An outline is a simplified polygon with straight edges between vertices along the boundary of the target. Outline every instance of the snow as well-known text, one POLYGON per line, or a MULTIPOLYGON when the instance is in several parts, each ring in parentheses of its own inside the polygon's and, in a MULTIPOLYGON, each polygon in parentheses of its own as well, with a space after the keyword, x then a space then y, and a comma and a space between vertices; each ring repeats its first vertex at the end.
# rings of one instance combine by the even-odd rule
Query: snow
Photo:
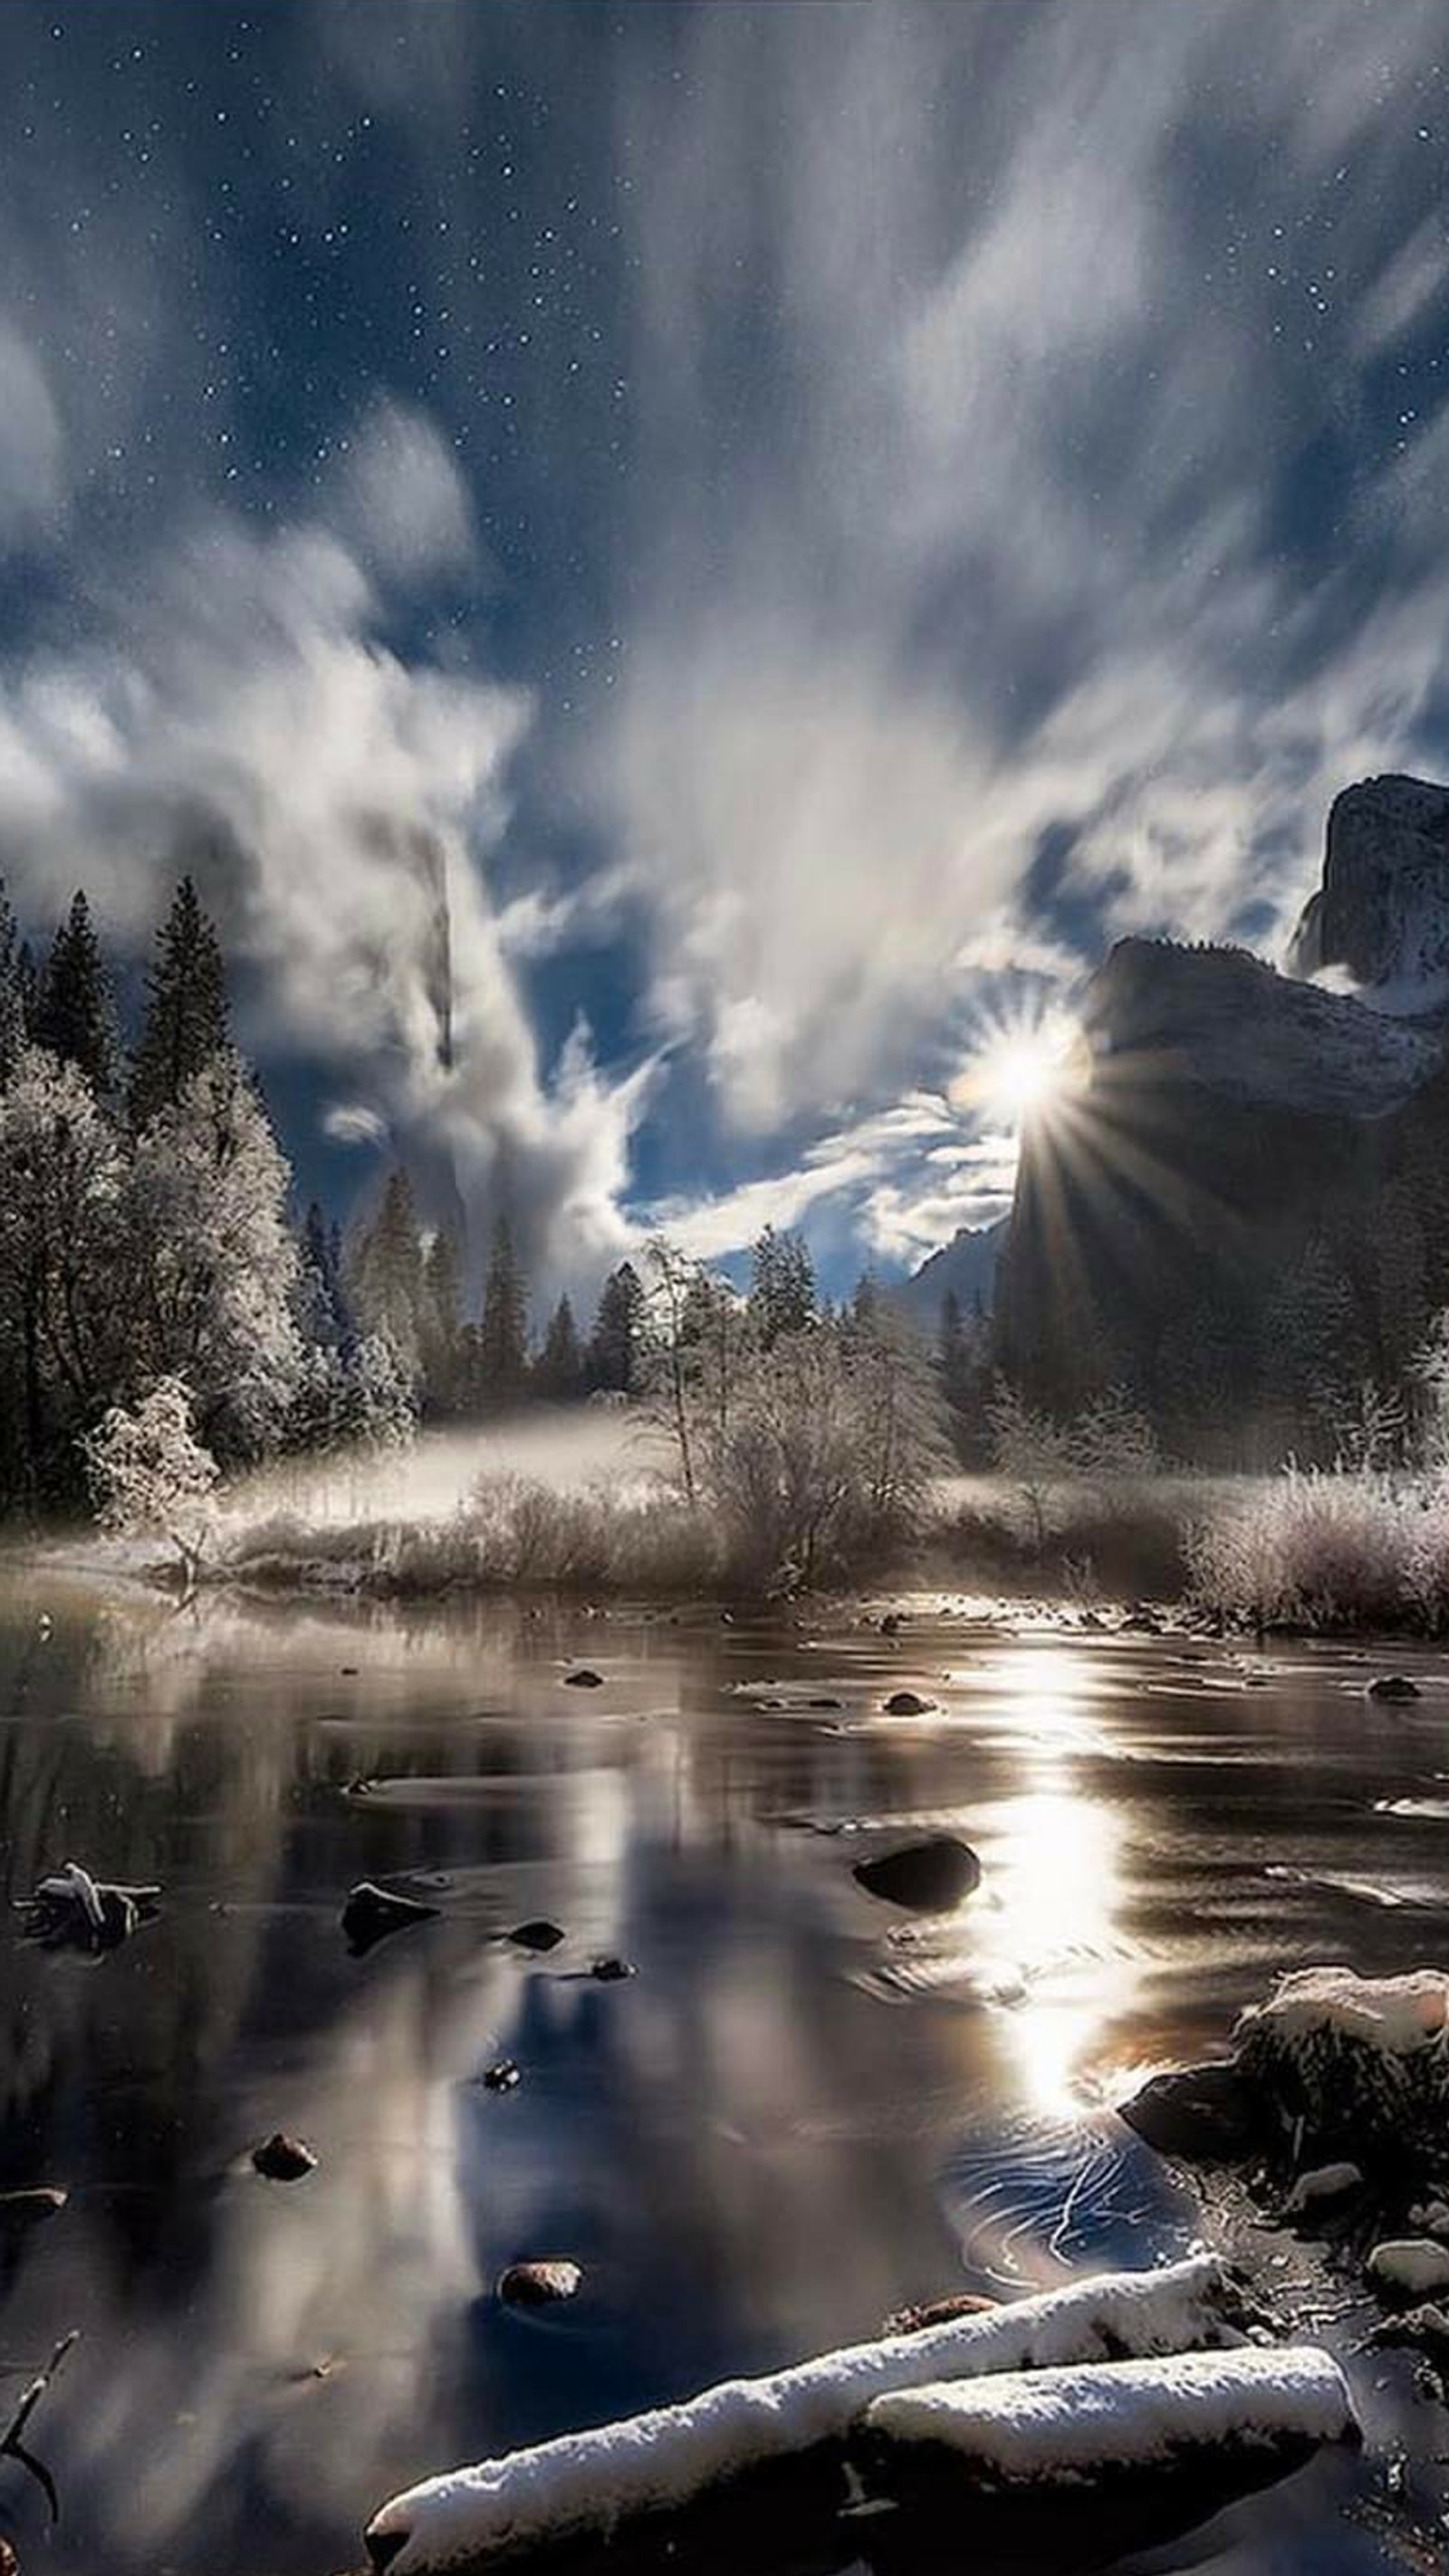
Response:
POLYGON ((438 2576, 482 2565, 515 2550, 587 2533, 604 2534, 629 2515, 678 2509, 730 2474, 843 2438, 873 2400, 938 2381, 1101 2361, 1126 2353, 1147 2357, 1239 2342, 1222 2313, 1223 2273, 1216 2259, 1204 2256, 1142 2274, 1105 2275, 914 2334, 841 2350, 763 2377, 724 2383, 689 2401, 483 2462, 422 2483, 384 2504, 367 2529, 374 2562, 397 2576, 438 2576))
POLYGON ((1248 2009, 1240 2018, 1237 2034, 1240 2041, 1252 2032, 1268 2032, 1286 2044, 1327 2034, 1350 2037, 1394 2056, 1414 2051, 1439 2038, 1449 2017, 1449 1977, 1441 1970, 1418 1970, 1393 1978, 1365 1979, 1346 1967, 1328 1966, 1294 1972, 1281 1979, 1265 2003, 1248 2009))
POLYGON ((1390 1016, 1364 1001, 1280 974, 1262 960, 1232 948, 1196 949, 1131 937, 1118 943, 1090 985, 1085 1008, 1095 1055, 1150 1063, 1160 1075, 1192 1080, 1221 1097, 1312 1112, 1374 1117, 1397 1110, 1440 1069, 1445 1053, 1442 1032, 1390 1016))
POLYGON ((1382 2242, 1372 2250, 1368 2262, 1368 2273, 1377 2286, 1389 2292, 1418 2299, 1449 2288, 1449 2247, 1426 2237, 1382 2242))
POLYGON ((1285 2214, 1298 2215, 1320 2206, 1343 2199, 1363 2187, 1363 2174, 1356 2164, 1347 2161, 1330 2164, 1307 2171, 1298 2177, 1285 2201, 1285 2214))
POLYGON ((1283 1977, 1265 2002, 1241 2015, 1235 2033, 1240 2069, 1297 2139, 1352 2155, 1361 2164, 1377 2155, 1438 2157, 1449 2111, 1449 1978, 1442 1969, 1423 1969, 1386 1979, 1361 1978, 1344 1966, 1323 1966, 1283 1977))
POLYGON ((1320 2443, 1343 2439, 1357 2429, 1353 2406, 1340 2368, 1328 2353, 1308 2347, 1189 2355, 995 2377, 971 2385, 927 2386, 876 2400, 865 2414, 865 2431, 889 2443, 944 2447, 992 2482, 1074 2483, 1106 2470, 1165 2465, 1188 2449, 1245 2444, 1320 2443))

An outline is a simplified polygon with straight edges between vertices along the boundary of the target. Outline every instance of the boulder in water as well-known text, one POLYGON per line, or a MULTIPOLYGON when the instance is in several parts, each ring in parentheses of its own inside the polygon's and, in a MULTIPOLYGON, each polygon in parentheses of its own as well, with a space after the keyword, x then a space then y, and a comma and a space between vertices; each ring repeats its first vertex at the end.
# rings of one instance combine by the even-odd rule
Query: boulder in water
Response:
POLYGON ((59 2214, 67 2205, 68 2191, 57 2186, 38 2186, 0 2192, 0 2234, 26 2233, 32 2228, 59 2214))
POLYGON ((1130 2101, 1120 2106, 1120 2116, 1156 2153, 1187 2163, 1233 2163, 1251 2152, 1262 2134, 1261 2105, 1233 2062, 1213 2062, 1165 2071, 1150 2079, 1130 2101))
POLYGON ((1418 2303, 1449 2291, 1449 2246, 1425 2237, 1386 2241, 1374 2247, 1368 2258, 1369 2279, 1385 2298, 1403 2304, 1418 2303))
POLYGON ((1365 1695, 1372 1700, 1392 1704, 1401 1704, 1416 1701, 1422 1696, 1420 1688, 1410 1677, 1400 1673, 1391 1673, 1373 1678, 1367 1685, 1365 1695))
POLYGON ((574 2297, 581 2287, 583 2276, 581 2267, 575 2261, 555 2258, 517 2262, 507 2267, 500 2277, 496 2293, 503 2304, 518 2306, 538 2306, 562 2303, 574 2297))
POLYGON ((505 1936, 513 1946, 537 1954, 550 1952, 561 1944, 566 1936, 561 1926, 545 1918, 536 1918, 528 1921, 516 1927, 505 1936))
POLYGON ((410 1896, 383 1888, 372 1881, 363 1881, 352 1887, 342 1911, 341 1924, 353 1956, 361 1956, 390 1935, 426 1920, 437 1919, 439 1909, 410 1896))
POLYGON ((303 2141, 279 2131, 253 2149, 251 2161, 257 2173, 269 2180, 293 2181, 303 2178, 316 2169, 318 2160, 315 2154, 303 2141))
POLYGON ((581 1667, 569 1671, 563 1677, 564 1685, 578 1689, 593 1689, 603 1687, 603 1676, 591 1668, 581 1667))
POLYGON ((946 1912, 977 1888, 981 1875, 980 1861, 968 1845, 953 1836, 928 1837, 855 1864, 854 1878, 869 1895, 907 1909, 923 1912, 946 1912))
POLYGON ((930 1713, 936 1706, 935 1702, 907 1688, 891 1694, 884 1703, 885 1713, 895 1716, 915 1716, 930 1713))

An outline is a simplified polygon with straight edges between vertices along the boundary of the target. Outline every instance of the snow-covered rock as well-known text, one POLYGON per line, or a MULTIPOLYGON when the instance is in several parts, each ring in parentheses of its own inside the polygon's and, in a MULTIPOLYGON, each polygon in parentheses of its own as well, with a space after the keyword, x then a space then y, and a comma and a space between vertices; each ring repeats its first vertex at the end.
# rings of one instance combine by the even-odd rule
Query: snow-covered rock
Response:
POLYGON ((1350 2161, 1340 2161, 1306 2171, 1297 2178, 1285 2201, 1285 2215, 1296 2216, 1336 2204, 1362 2190, 1364 2178, 1359 2167, 1350 2161))
POLYGON ((1340 966, 1361 986, 1423 988, 1427 999, 1441 991, 1449 968, 1449 788, 1393 774, 1361 781, 1339 793, 1329 813, 1322 886, 1305 907, 1290 950, 1290 971, 1303 976, 1340 966))
POLYGON ((1306 2347, 1190 2355, 998 2376, 970 2383, 930 2386, 877 2399, 867 2410, 863 2430, 883 2443, 949 2451, 975 2478, 992 2485, 1025 2482, 1038 2486, 1087 2481, 1112 2470, 1166 2466, 1205 2448, 1217 2453, 1243 2446, 1315 2446, 1353 2436, 1358 2426, 1342 2370, 1327 2352, 1306 2347))
POLYGON ((1449 2247, 1428 2237, 1384 2241, 1371 2251, 1367 2268, 1375 2286, 1395 2297, 1421 2301, 1449 2288, 1449 2247))
POLYGON ((1362 1979, 1347 1967, 1300 1970, 1283 1978, 1264 2003, 1242 2014, 1235 2033, 1238 2066, 1272 2105, 1285 2129, 1300 2126, 1307 2142, 1341 2141, 1361 2155, 1428 2155, 1442 2146, 1449 2114, 1449 1978, 1443 1970, 1426 1969, 1389 1979, 1362 1979))
POLYGON ((1200 2257, 1147 2273, 1103 2276, 918 2333, 847 2348, 760 2378, 723 2383, 687 2402, 520 2450, 419 2484, 385 2504, 367 2527, 366 2542, 375 2567, 398 2576, 459 2576, 527 2548, 609 2531, 628 2517, 681 2509, 730 2476, 843 2439, 874 2400, 934 2382, 1237 2345, 1241 2339, 1226 2316, 1224 2273, 1212 2257, 1200 2257))
POLYGON ((1153 1084, 1191 1082, 1222 1098, 1310 1112, 1376 1118, 1402 1107, 1443 1065, 1445 1048, 1438 1028, 1407 1024, 1350 995, 1296 980, 1242 949, 1187 947, 1133 937, 1117 943, 1089 987, 1085 1010, 1093 1057, 1093 1088, 1105 1097, 1118 1086, 1137 1088, 1149 1073, 1153 1084))

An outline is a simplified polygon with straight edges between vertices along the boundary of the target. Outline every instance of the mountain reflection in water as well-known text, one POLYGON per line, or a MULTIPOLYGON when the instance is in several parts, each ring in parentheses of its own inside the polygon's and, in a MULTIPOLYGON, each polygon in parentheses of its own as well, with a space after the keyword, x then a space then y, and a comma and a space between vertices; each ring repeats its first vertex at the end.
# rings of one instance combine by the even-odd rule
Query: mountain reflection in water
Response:
MULTIPOLYGON (((1375 1810, 1433 1782, 1431 1730, 1365 1707, 1343 1657, 1303 1655, 1256 1686, 1228 1647, 1191 1661, 1154 1640, 994 1632, 960 1617, 919 1618, 893 1646, 862 1621, 825 1628, 543 1616, 501 1607, 395 1612, 204 1601, 189 1609, 12 1571, 0 1596, 0 1784, 9 1900, 62 1860, 165 1889, 161 1920, 100 1960, 27 1946, 12 1915, 0 1935, 5 2051, 0 2187, 66 2186, 64 2213, 0 2248, 0 2362, 29 2367, 73 2324, 84 2336, 34 2427, 65 2508, 44 2564, 69 2576, 329 2576, 382 2496, 432 2470, 872 2333, 888 2311, 959 2286, 1018 2289, 1111 2261, 1144 2262, 1193 2240, 1198 2215, 1106 2107, 1134 2068, 1209 2048, 1276 1967, 1321 1954, 1394 1970, 1420 1958, 1449 1877, 1429 1818, 1375 1810), (899 1917, 853 1885, 852 1859, 911 1829, 961 1832, 982 1856, 983 1885, 948 1922, 899 1917), (441 1911, 352 1958, 337 1920, 349 1886, 397 1876, 441 1911), (518 2314, 492 2296, 503 2265, 533 2255, 581 2262, 585 2288, 565 2309, 518 2314), (276 2128, 307 2140, 319 2170, 294 2186, 261 2181, 249 2149, 276 2128), (502 1936, 535 1915, 565 1927, 560 1948, 529 1956, 502 1936), (881 1701, 904 1684, 939 1703, 925 1718, 884 1717, 881 1701), (637 1963, 636 1978, 604 1985, 587 1972, 600 1953, 637 1963), (598 1693, 559 1687, 575 1657, 604 1673, 598 1693), (511 2092, 478 2081, 505 2057, 521 2071, 511 2092)), ((1222 2518, 1222 2538, 1151 2562, 1313 2573, 1381 2564, 1316 2470, 1222 2518)), ((0 2511, 38 2561, 41 2499, 6 2468, 0 2511)))

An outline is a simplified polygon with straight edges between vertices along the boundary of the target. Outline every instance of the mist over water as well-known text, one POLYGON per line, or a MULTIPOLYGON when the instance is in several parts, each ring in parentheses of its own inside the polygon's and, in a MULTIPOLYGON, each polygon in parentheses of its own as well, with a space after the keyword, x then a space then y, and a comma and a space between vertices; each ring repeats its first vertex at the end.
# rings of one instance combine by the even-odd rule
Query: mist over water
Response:
POLYGON ((289 1515, 320 1530, 373 1519, 401 1523, 443 1520, 465 1504, 473 1487, 483 1478, 519 1477, 561 1492, 605 1486, 617 1497, 648 1485, 668 1462, 662 1437, 634 1411, 601 1403, 568 1408, 539 1407, 464 1430, 426 1430, 409 1446, 375 1454, 351 1453, 287 1457, 228 1485, 222 1519, 223 1534, 233 1539, 273 1514, 289 1515))

